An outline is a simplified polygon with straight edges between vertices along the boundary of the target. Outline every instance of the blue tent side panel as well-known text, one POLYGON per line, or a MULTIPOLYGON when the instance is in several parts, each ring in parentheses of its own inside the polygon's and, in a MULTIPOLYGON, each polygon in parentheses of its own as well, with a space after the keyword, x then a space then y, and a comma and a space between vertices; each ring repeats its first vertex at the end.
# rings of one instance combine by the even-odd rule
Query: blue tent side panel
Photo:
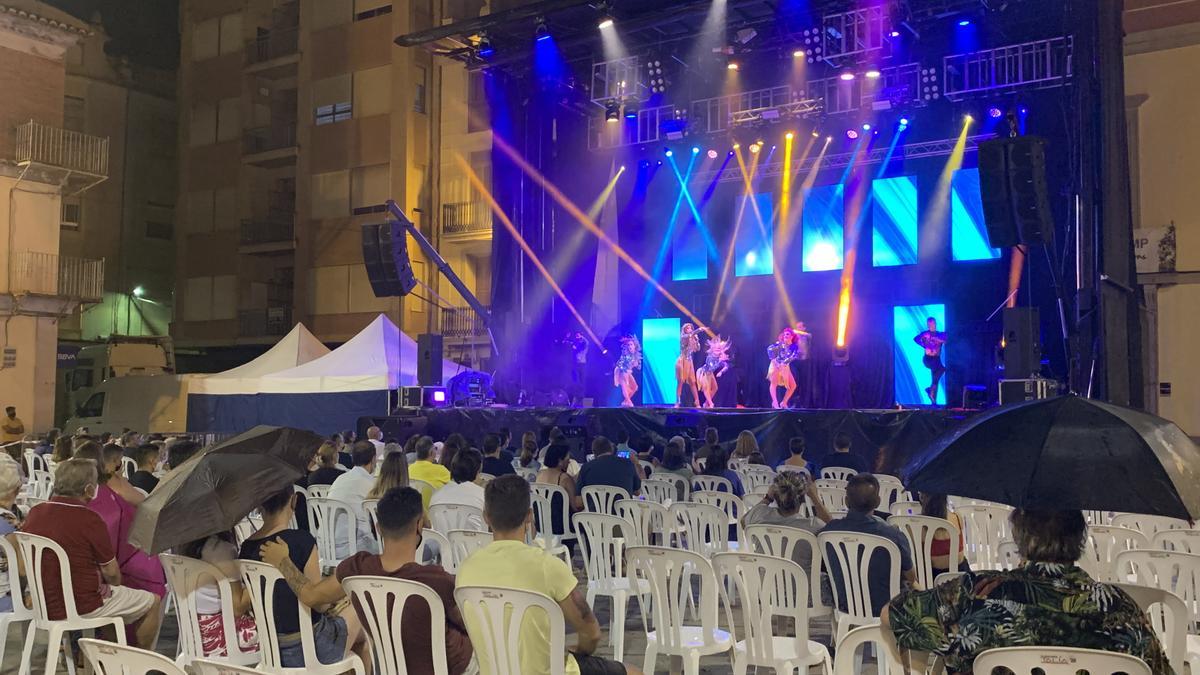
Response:
POLYGON ((187 431, 195 433, 221 433, 234 432, 239 433, 259 424, 258 409, 255 394, 190 394, 187 398, 187 431))
POLYGON ((323 435, 329 435, 338 431, 356 428, 358 418, 373 415, 386 415, 389 411, 389 392, 385 390, 327 393, 261 393, 256 395, 258 424, 285 426, 313 431, 323 435))

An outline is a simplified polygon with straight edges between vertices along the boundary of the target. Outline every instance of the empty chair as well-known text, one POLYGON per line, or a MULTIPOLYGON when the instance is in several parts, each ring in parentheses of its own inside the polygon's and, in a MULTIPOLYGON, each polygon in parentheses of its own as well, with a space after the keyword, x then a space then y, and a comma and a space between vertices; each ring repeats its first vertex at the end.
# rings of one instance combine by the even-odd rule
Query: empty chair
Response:
POLYGON ((631 495, 628 491, 621 487, 602 485, 591 485, 581 489, 580 494, 583 500, 585 510, 589 512, 612 515, 616 514, 614 503, 621 499, 630 499, 631 495))
POLYGON ((740 553, 724 553, 713 556, 713 565, 727 613, 733 644, 733 668, 735 673, 745 673, 748 666, 773 668, 776 672, 791 673, 797 669, 806 674, 809 666, 821 664, 825 675, 832 675, 829 651, 822 645, 808 639, 808 604, 803 598, 810 583, 804 570, 792 560, 772 556, 740 553), (736 587, 741 606, 743 638, 739 641, 732 615, 733 609, 726 587, 729 580, 736 587), (776 635, 772 629, 776 617, 793 619, 796 636, 776 635))
POLYGON ((453 573, 456 568, 451 546, 447 536, 435 530, 425 527, 422 531, 422 538, 415 555, 415 560, 419 563, 427 564, 434 563, 439 564, 448 572, 453 573))
POLYGON ((642 612, 647 641, 643 673, 654 673, 658 654, 682 657, 685 675, 699 675, 701 656, 725 653, 732 647, 732 639, 729 633, 718 628, 717 581, 713 569, 706 557, 690 551, 657 547, 632 547, 627 550, 628 572, 633 586, 643 580, 649 584, 652 599, 649 609, 642 612), (699 579, 699 594, 693 623, 686 620, 687 609, 692 600, 692 579, 699 579))
POLYGON ((808 617, 825 616, 833 610, 823 602, 821 591, 821 561, 816 534, 797 527, 759 524, 746 526, 745 531, 747 546, 741 549, 746 552, 769 555, 792 560, 801 566, 808 578, 810 586, 808 590, 808 617))
POLYGON ((753 491, 757 488, 764 487, 769 487, 774 478, 776 472, 769 467, 758 465, 744 465, 738 472, 743 484, 743 489, 747 492, 753 491))
POLYGON ((711 505, 720 508, 727 515, 730 524, 738 524, 745 511, 745 507, 743 501, 735 495, 728 492, 706 491, 697 491, 692 493, 692 502, 711 505))
POLYGON ((1185 659, 1195 662, 1195 657, 1187 658, 1189 615, 1187 607, 1179 597, 1168 591, 1143 585, 1126 583, 1117 583, 1116 585, 1126 592, 1148 616, 1166 656, 1176 675, 1183 675, 1189 671, 1184 664, 1185 659))
POLYGON ((904 666, 894 658, 891 651, 886 645, 881 626, 877 624, 858 627, 847 632, 836 642, 833 668, 835 675, 856 675, 860 672, 863 654, 859 653, 859 648, 865 649, 865 645, 874 643, 876 647, 875 652, 882 663, 878 673, 900 674, 905 672, 904 666), (882 667, 886 663, 886 668, 882 667))
POLYGON ((565 675, 565 621, 560 606, 549 597, 539 593, 515 589, 480 586, 462 586, 455 589, 455 598, 465 622, 470 639, 480 666, 480 672, 486 675, 516 675, 534 670, 547 672, 551 675, 565 675), (522 628, 527 620, 544 620, 548 637, 548 663, 522 663, 520 649, 522 628))
POLYGON ((1129 550, 1150 548, 1149 537, 1132 528, 1100 525, 1090 525, 1088 529, 1088 533, 1083 555, 1077 564, 1096 580, 1108 583, 1128 580, 1129 569, 1118 571, 1116 567, 1116 558, 1119 553, 1129 550))
POLYGON ((822 478, 814 480, 814 485, 818 488, 839 488, 844 490, 848 484, 848 480, 829 478, 822 478))
MULTIPOLYGON (((0 658, 4 656, 9 627, 13 624, 32 620, 35 615, 34 611, 26 605, 23 598, 21 578, 17 573, 18 565, 18 555, 16 550, 6 537, 0 535, 0 562, 4 562, 3 569, 7 570, 7 583, 4 592, 11 601, 11 610, 6 612, 0 612, 0 658)), ((0 598, 6 597, 0 594, 0 598)))
POLYGON ((449 671, 447 660, 445 607, 437 592, 427 585, 415 581, 379 576, 352 576, 343 580, 342 585, 348 595, 360 609, 364 629, 370 646, 374 670, 377 675, 404 675, 410 672, 429 672, 422 669, 410 669, 409 664, 414 655, 405 653, 403 637, 405 628, 402 619, 409 602, 414 603, 428 612, 428 628, 431 639, 429 646, 432 662, 432 675, 447 675, 449 671))
POLYGON ((1200 529, 1172 529, 1160 531, 1153 536, 1151 548, 1189 553, 1200 554, 1200 529))
POLYGON ((900 515, 904 516, 915 515, 922 515, 922 504, 918 501, 894 501, 889 508, 889 512, 893 515, 900 515))
POLYGON ((673 474, 662 473, 652 478, 648 478, 642 482, 641 493, 646 499, 663 505, 667 505, 674 501, 687 501, 686 497, 690 494, 690 484, 687 479, 681 476, 677 476, 673 479, 667 477, 673 474), (680 500, 681 493, 685 498, 680 500), (679 489, 682 485, 683 492, 679 489))
POLYGON ((997 505, 964 505, 954 508, 963 524, 966 548, 964 554, 973 569, 992 570, 999 568, 998 545, 1001 540, 1012 539, 1008 520, 1011 510, 997 505))
POLYGON ((900 550, 893 542, 883 537, 849 532, 825 532, 817 536, 825 567, 828 571, 834 592, 835 640, 841 638, 851 627, 878 622, 879 609, 889 600, 898 594, 901 570, 900 550), (875 597, 870 584, 872 573, 886 575, 888 590, 885 597, 875 597), (887 566, 882 570, 871 569, 875 551, 883 551, 887 566))
POLYGON ((900 496, 904 491, 904 487, 900 479, 894 476, 886 474, 873 474, 879 482, 881 503, 880 509, 887 512, 892 503, 898 500, 900 496))
POLYGON ((959 528, 946 519, 917 515, 912 516, 894 516, 887 521, 901 530, 909 541, 917 583, 923 588, 931 588, 934 584, 936 576, 941 572, 958 570, 961 559, 959 528), (935 535, 940 531, 948 533, 949 539, 946 566, 935 567, 935 535))
POLYGON ((1094 675, 1111 675, 1117 673, 1128 675, 1151 675, 1152 671, 1144 661, 1131 655, 1097 650, 1063 647, 1009 647, 988 650, 978 655, 974 660, 973 671, 976 675, 993 675, 994 671, 1011 672, 1017 675, 1073 675, 1084 672, 1094 675))
POLYGON ((429 507, 428 512, 431 528, 447 536, 451 530, 461 530, 470 529, 482 531, 486 529, 483 519, 482 510, 476 506, 463 504, 434 504, 429 507))
POLYGON ((149 673, 160 673, 164 675, 187 675, 183 669, 166 657, 154 652, 116 643, 95 639, 85 638, 79 640, 79 645, 94 675, 145 675, 149 673))
POLYGON ((211 597, 214 589, 220 606, 221 625, 226 651, 225 655, 208 657, 214 660, 228 663, 248 665, 257 663, 261 659, 256 651, 241 652, 233 605, 233 593, 228 578, 216 566, 204 561, 178 555, 164 553, 159 555, 168 583, 168 590, 174 601, 178 630, 178 655, 175 662, 182 667, 188 667, 194 659, 206 657, 200 624, 200 596, 202 592, 211 597))
POLYGON ((1187 521, 1170 517, 1141 514, 1118 514, 1113 517, 1111 525, 1119 527, 1127 527, 1138 530, 1147 537, 1151 538, 1160 531, 1175 529, 1191 529, 1187 521))
POLYGON ((459 529, 450 531, 447 535, 454 570, 474 552, 493 542, 494 538, 491 532, 473 530, 459 529))
POLYGON ((821 469, 820 476, 821 479, 831 479, 845 481, 857 473, 853 469, 842 467, 829 467, 821 469))
MULTIPOLYGON (((596 596, 608 596, 611 600, 610 641, 612 645, 615 661, 622 661, 624 654, 624 625, 627 604, 631 595, 642 596, 650 590, 648 584, 644 583, 635 590, 631 587, 629 578, 625 574, 622 563, 624 555, 626 537, 625 533, 632 525, 623 518, 599 513, 581 513, 576 515, 576 526, 581 535, 579 539, 588 581, 587 588, 587 603, 594 608, 596 596)), ((639 600, 639 604, 645 612, 645 603, 639 600)))
MULTIPOLYGON (((319 563, 322 569, 334 567, 343 560, 357 553, 358 540, 356 516, 350 506, 342 501, 325 497, 310 497, 306 503, 310 528, 318 546, 319 563)), ((312 488, 308 491, 312 494, 312 488)))
POLYGON ((1084 510, 1083 512, 1086 522, 1090 525, 1106 525, 1111 524, 1113 516, 1111 512, 1100 510, 1084 510))
POLYGON ((672 532, 677 531, 676 518, 665 505, 647 500, 630 499, 618 501, 615 506, 619 517, 628 521, 632 525, 626 532, 626 546, 643 545, 668 545, 672 532))
POLYGON ((817 491, 822 503, 831 514, 837 511, 845 512, 847 510, 846 503, 846 496, 847 492, 845 487, 827 486, 818 486, 817 491))
POLYGON ((192 668, 194 675, 270 675, 265 671, 255 668, 238 666, 206 659, 197 659, 193 661, 192 668))
POLYGON ((732 493, 733 489, 732 482, 728 479, 720 476, 698 475, 693 477, 692 482, 694 491, 722 491, 732 493))
POLYGON ((1119 553, 1116 558, 1116 570, 1125 569, 1126 565, 1131 566, 1135 583, 1172 592, 1186 604, 1191 617, 1200 616, 1200 554, 1193 554, 1178 552, 1143 550, 1133 550, 1119 553))
POLYGON ((729 551, 728 530, 728 518, 725 512, 716 506, 691 502, 677 502, 670 507, 670 512, 674 514, 681 526, 680 535, 682 539, 677 545, 681 548, 706 556, 719 552, 729 551))

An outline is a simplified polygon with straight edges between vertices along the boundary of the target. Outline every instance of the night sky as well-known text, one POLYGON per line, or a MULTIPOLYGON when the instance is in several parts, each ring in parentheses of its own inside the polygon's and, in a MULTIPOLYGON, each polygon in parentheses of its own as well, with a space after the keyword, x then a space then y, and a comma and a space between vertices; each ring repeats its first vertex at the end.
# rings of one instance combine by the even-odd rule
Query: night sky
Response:
POLYGON ((125 56, 135 63, 167 69, 174 69, 178 66, 179 52, 178 17, 178 0, 43 0, 48 4, 90 22, 98 15, 110 39, 106 47, 107 53, 114 56, 125 56))

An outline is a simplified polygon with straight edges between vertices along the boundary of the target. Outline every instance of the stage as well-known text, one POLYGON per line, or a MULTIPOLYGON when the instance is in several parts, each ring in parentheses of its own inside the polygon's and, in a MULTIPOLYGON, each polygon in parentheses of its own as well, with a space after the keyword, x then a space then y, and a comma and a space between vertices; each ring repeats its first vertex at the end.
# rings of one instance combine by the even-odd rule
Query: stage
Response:
POLYGON ((896 473, 914 453, 919 452, 931 439, 969 417, 974 411, 934 409, 862 410, 697 409, 662 407, 616 408, 488 407, 484 408, 410 408, 392 416, 360 419, 360 436, 371 423, 382 428, 385 439, 402 441, 414 433, 424 433, 440 439, 456 431, 478 446, 484 434, 508 428, 516 445, 525 431, 533 431, 544 445, 550 428, 557 426, 569 437, 573 453, 581 456, 596 435, 614 436, 618 430, 626 430, 632 439, 648 436, 658 444, 677 434, 702 440, 705 427, 716 427, 722 442, 731 448, 741 430, 753 431, 768 462, 773 465, 787 456, 789 438, 803 435, 808 446, 807 457, 815 460, 832 450, 834 435, 843 431, 853 438, 851 451, 868 459, 879 472, 896 473))

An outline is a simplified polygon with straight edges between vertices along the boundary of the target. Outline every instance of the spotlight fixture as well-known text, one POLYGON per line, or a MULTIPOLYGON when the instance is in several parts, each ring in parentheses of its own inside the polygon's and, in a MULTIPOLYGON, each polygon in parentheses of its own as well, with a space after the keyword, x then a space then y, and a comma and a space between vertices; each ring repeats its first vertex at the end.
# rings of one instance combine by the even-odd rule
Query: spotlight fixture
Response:
POLYGON ((647 83, 652 93, 658 94, 665 93, 667 82, 663 69, 663 65, 660 59, 651 57, 647 62, 647 83))
POLYGON ((739 71, 739 64, 735 61, 730 61, 727 65, 727 69, 731 71, 739 71))
POLYGON ((814 129, 811 133, 811 136, 815 138, 819 137, 819 133, 818 131, 814 129))
POLYGON ((846 71, 839 74, 839 79, 843 81, 853 81, 856 77, 853 72, 846 71))
POLYGON ((851 140, 855 140, 859 138, 859 134, 857 130, 853 129, 847 129, 846 134, 847 138, 851 140))
POLYGON ((755 154, 759 152, 761 148, 761 146, 757 144, 752 144, 749 148, 750 152, 755 154))
POLYGON ((665 156, 668 157, 673 157, 674 152, 670 149, 665 150, 665 156))
POLYGON ((490 40, 486 35, 482 35, 477 46, 477 54, 480 58, 489 59, 495 55, 495 49, 490 40))
POLYGON ((614 99, 605 104, 605 118, 607 123, 614 123, 619 121, 620 117, 620 103, 614 99))
POLYGON ((638 116, 637 105, 635 101, 630 100, 625 102, 624 109, 624 118, 632 120, 636 120, 638 116))
POLYGON ((535 40, 540 41, 551 39, 551 34, 544 18, 545 17, 539 17, 536 22, 535 29, 535 40))
POLYGON ((718 157, 718 153, 715 149, 710 149, 707 153, 708 158, 711 159, 715 159, 718 157))
POLYGON ((805 56, 806 53, 804 49, 797 49, 792 52, 792 56, 797 58, 805 56))
POLYGON ((1029 111, 1027 107, 1025 106, 1020 106, 1018 110, 1019 114, 1023 115, 1027 115, 1029 111))
POLYGON ((902 117, 899 121, 899 125, 902 127, 907 127, 909 123, 909 121, 907 117, 902 117))
POLYGON ((700 148, 699 147, 693 146, 692 151, 693 154, 699 154, 700 150, 700 148))
POLYGON ((898 38, 902 34, 898 31, 894 30, 889 33, 889 36, 893 38, 898 38))
POLYGON ((740 144, 736 142, 732 145, 732 147, 735 151, 736 150, 740 148, 740 144))
POLYGON ((974 121, 974 117, 970 114, 968 113, 964 115, 964 121, 968 123, 974 121))
POLYGON ((611 28, 615 25, 615 21, 611 14, 603 14, 600 18, 598 24, 598 29, 602 30, 606 29, 611 28))
POLYGON ((957 23, 958 27, 963 27, 970 26, 972 22, 968 19, 964 18, 965 19, 960 19, 957 23))
POLYGON ((862 126, 862 130, 865 131, 870 131, 872 127, 873 126, 869 123, 864 123, 862 126))
POLYGON ((988 108, 988 116, 993 119, 997 119, 1002 117, 1003 113, 1001 109, 995 106, 993 106, 988 108))
POLYGON ((871 69, 864 73, 865 77, 869 79, 877 79, 881 77, 881 71, 877 69, 871 69))
POLYGON ((785 139, 790 140, 794 139, 794 133, 790 131, 785 133, 785 139))

